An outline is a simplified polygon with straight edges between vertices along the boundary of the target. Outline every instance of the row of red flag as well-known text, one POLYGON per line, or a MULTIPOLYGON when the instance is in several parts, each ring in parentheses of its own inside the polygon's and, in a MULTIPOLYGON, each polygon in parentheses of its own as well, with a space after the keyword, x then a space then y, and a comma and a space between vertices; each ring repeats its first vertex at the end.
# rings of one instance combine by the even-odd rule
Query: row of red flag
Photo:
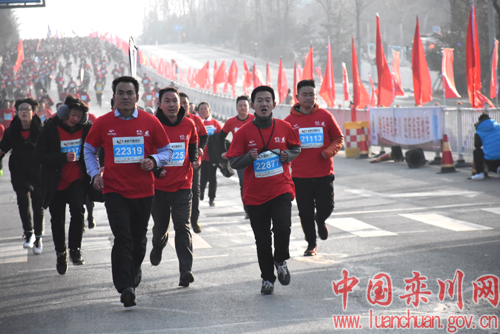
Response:
MULTIPOLYGON (((376 58, 378 86, 375 90, 371 76, 369 78, 372 93, 370 97, 360 78, 354 39, 352 39, 352 108, 361 109, 366 107, 383 106, 388 107, 393 103, 395 96, 404 96, 399 69, 399 53, 393 50, 393 60, 391 70, 387 63, 382 43, 379 16, 376 16, 376 58)), ((210 80, 209 61, 200 69, 178 69, 175 61, 166 61, 162 58, 149 56, 149 64, 159 75, 172 80, 177 80, 187 83, 191 88, 213 89, 213 94, 217 93, 219 84, 224 84, 222 93, 227 93, 230 85, 233 97, 237 96, 235 87, 238 77, 238 68, 234 59, 226 72, 226 62, 222 61, 219 67, 214 62, 213 75, 213 81, 210 80)), ((468 24, 466 46, 466 67, 468 94, 472 108, 483 108, 485 103, 493 107, 492 103, 481 92, 480 56, 475 13, 475 9, 472 5, 468 24)), ((295 61, 293 73, 293 98, 297 96, 296 87, 299 80, 314 79, 314 71, 321 82, 319 94, 330 108, 335 106, 335 86, 331 48, 328 42, 326 68, 323 76, 319 67, 315 68, 313 58, 313 49, 311 45, 303 70, 295 61)), ((432 83, 420 35, 419 21, 417 16, 412 52, 412 60, 413 82, 415 105, 421 106, 432 100, 432 83)), ((460 97, 455 87, 453 68, 453 49, 443 47, 442 70, 442 81, 445 98, 455 98, 460 97)), ((265 81, 255 62, 250 70, 247 63, 243 60, 243 90, 245 94, 249 94, 249 88, 264 85, 271 86, 271 71, 267 62, 265 81)), ((288 95, 288 83, 285 70, 280 59, 278 69, 278 95, 279 103, 283 103, 288 95)), ((496 41, 492 64, 492 72, 490 86, 490 98, 496 98, 498 84, 496 79, 498 56, 498 41, 496 41)), ((98 37, 113 43, 123 50, 127 50, 129 44, 117 37, 92 33, 92 37, 98 37)), ((342 62, 343 76, 343 97, 344 101, 349 101, 349 83, 346 64, 342 62)), ((148 65, 148 60, 142 51, 138 51, 138 61, 144 66, 148 65)))

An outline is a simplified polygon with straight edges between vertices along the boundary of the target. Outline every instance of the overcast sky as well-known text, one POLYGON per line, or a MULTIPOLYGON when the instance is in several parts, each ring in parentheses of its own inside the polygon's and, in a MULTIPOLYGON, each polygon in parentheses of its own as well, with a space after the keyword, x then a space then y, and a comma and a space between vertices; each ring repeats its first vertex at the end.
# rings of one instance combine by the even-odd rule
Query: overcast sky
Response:
POLYGON ((49 24, 53 36, 58 30, 66 36, 73 37, 72 29, 80 36, 87 36, 93 29, 104 33, 108 32, 114 35, 118 35, 125 39, 132 35, 136 39, 142 32, 142 22, 144 14, 144 4, 148 1, 114 0, 45 0, 46 7, 42 8, 28 8, 16 9, 15 11, 20 27, 21 38, 25 39, 34 38, 46 38, 49 24))

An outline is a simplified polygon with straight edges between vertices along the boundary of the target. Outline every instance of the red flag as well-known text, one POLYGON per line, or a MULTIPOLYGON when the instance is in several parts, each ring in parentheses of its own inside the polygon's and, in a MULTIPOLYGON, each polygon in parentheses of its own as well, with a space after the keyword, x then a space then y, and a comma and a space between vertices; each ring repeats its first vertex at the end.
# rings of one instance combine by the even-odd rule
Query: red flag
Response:
POLYGON ((370 107, 376 107, 377 105, 377 90, 375 89, 371 75, 369 75, 369 79, 371 87, 371 92, 370 107))
POLYGON ((218 93, 217 92, 217 85, 221 83, 225 83, 227 80, 226 65, 225 60, 223 60, 220 66, 214 74, 213 87, 214 94, 218 93))
POLYGON ((393 51, 393 56, 392 71, 394 74, 394 96, 405 96, 404 91, 401 80, 400 71, 400 53, 396 51, 393 51))
POLYGON ((297 97, 297 85, 298 81, 297 66, 296 62, 294 62, 294 73, 293 86, 293 90, 294 104, 298 102, 297 97))
POLYGON ((349 101, 349 86, 348 77, 347 73, 346 64, 342 62, 343 74, 343 83, 344 97, 344 101, 349 101))
POLYGON ((328 44, 327 59, 326 66, 325 75, 324 75, 319 94, 327 104, 331 108, 335 107, 335 83, 334 78, 332 58, 330 42, 328 44))
POLYGON ((353 92, 353 109, 362 109, 370 104, 370 98, 367 91, 362 82, 359 75, 358 64, 358 60, 354 42, 354 38, 352 38, 352 70, 353 92))
POLYGON ((173 60, 171 67, 171 80, 176 80, 177 78, 177 63, 174 61, 173 60))
POLYGON ((288 86, 286 76, 286 72, 284 68, 283 70, 282 63, 282 59, 280 58, 278 73, 278 90, 279 102, 280 104, 285 102, 286 97, 288 93, 288 86))
POLYGON ((481 93, 482 84, 481 83, 480 54, 477 30, 475 7, 472 5, 468 24, 466 42, 466 67, 467 87, 469 99, 472 108, 483 108, 486 102, 490 107, 494 107, 492 103, 481 93))
POLYGON ((267 86, 272 87, 271 78, 271 74, 272 72, 269 66, 269 62, 267 62, 266 71, 266 84, 267 86))
POLYGON ((207 62, 197 73, 194 79, 194 82, 198 84, 201 87, 199 88, 204 88, 206 85, 208 79, 209 81, 209 63, 207 60, 207 62))
POLYGON ((317 75, 320 81, 321 84, 323 79, 322 76, 321 69, 319 66, 315 68, 316 72, 317 75))
POLYGON ((163 58, 160 58, 158 64, 157 70, 157 74, 160 76, 164 76, 165 74, 165 69, 164 62, 163 58))
POLYGON ((24 59, 24 55, 23 40, 21 39, 18 44, 18 54, 16 62, 13 69, 14 69, 15 72, 18 72, 24 59))
POLYGON ((264 81, 262 77, 261 72, 256 68, 256 64, 254 62, 253 71, 253 87, 254 89, 257 87, 264 85, 264 81))
POLYGON ((232 86, 232 96, 235 97, 236 97, 236 93, 235 88, 237 81, 238 70, 236 62, 233 60, 230 66, 228 76, 226 83, 232 86))
POLYGON ((297 77, 298 81, 296 82, 300 82, 302 79, 302 69, 300 64, 297 64, 297 77))
POLYGON ((453 49, 449 48, 443 48, 442 68, 443 80, 443 84, 445 92, 445 98, 459 98, 461 97, 457 91, 455 85, 454 79, 453 62, 454 61, 453 54, 453 49))
POLYGON ((253 75, 249 70, 246 62, 244 59, 243 64, 244 64, 243 75, 243 87, 244 93, 245 95, 249 95, 249 90, 248 90, 251 86, 253 82, 253 75))
POLYGON ((165 78, 169 79, 173 78, 172 77, 171 65, 170 62, 164 61, 165 71, 165 78))
POLYGON ((421 106, 428 102, 432 100, 432 84, 428 67, 425 56, 425 52, 421 41, 419 29, 419 21, 417 16, 417 21, 414 38, 413 44, 412 55, 412 62, 413 80, 415 104, 421 106))
POLYGON ((490 85, 490 98, 492 99, 497 97, 498 85, 497 75, 498 55, 498 46, 499 42, 495 38, 495 43, 493 51, 492 60, 491 72, 490 85))
POLYGON ((312 46, 311 44, 306 60, 302 75, 302 79, 300 80, 314 80, 314 69, 313 50, 312 46))
POLYGON ((376 58, 378 81, 378 107, 383 106, 387 107, 391 105, 393 101, 393 84, 392 75, 386 61, 382 43, 381 36, 379 16, 377 14, 376 21, 376 58))

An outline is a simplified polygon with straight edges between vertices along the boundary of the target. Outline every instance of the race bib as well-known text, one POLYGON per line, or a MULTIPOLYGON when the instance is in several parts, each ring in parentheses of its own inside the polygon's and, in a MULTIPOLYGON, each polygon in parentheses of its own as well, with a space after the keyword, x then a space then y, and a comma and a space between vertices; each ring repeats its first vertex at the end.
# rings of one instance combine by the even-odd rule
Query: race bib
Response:
POLYGON ((81 138, 77 139, 69 140, 62 140, 61 143, 61 152, 64 153, 72 152, 75 153, 75 161, 79 161, 80 157, 80 150, 82 142, 81 138))
POLYGON ((8 121, 12 120, 12 114, 10 113, 5 113, 4 116, 4 120, 8 121))
POLYGON ((270 151, 267 151, 259 154, 257 159, 254 163, 254 172, 256 178, 262 178, 269 177, 283 173, 283 168, 282 163, 279 156, 280 152, 278 148, 276 154, 270 151))
POLYGON ((152 99, 152 96, 151 95, 147 95, 146 98, 148 101, 152 99))
POLYGON ((148 83, 148 80, 143 80, 143 83, 146 84, 148 83))
POLYGON ((170 162, 166 166, 171 167, 182 166, 184 162, 185 158, 185 142, 181 142, 179 143, 170 143, 171 147, 173 150, 172 158, 170 162))
POLYGON ((323 127, 313 127, 311 128, 303 128, 299 129, 299 138, 301 142, 301 147, 305 149, 310 148, 318 148, 323 147, 324 142, 323 127))
POLYGON ((134 137, 117 137, 113 138, 113 143, 114 163, 136 163, 141 161, 144 157, 144 137, 140 136, 134 137))
POLYGON ((234 128, 234 133, 236 133, 237 132, 239 128, 237 127, 234 128))
POLYGON ((81 100, 84 101, 87 99, 87 96, 81 96, 81 100))
POLYGON ((207 125, 205 126, 208 134, 208 136, 214 135, 215 133, 215 126, 211 125, 207 125))

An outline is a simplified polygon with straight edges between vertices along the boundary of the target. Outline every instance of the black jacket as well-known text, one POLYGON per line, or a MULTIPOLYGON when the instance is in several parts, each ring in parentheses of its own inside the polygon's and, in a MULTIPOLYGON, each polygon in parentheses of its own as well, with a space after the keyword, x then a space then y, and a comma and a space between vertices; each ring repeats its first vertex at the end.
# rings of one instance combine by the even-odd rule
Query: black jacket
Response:
MULTIPOLYGON (((18 187, 29 188, 35 185, 40 185, 40 164, 35 162, 34 156, 35 144, 42 128, 42 123, 39 117, 35 114, 32 120, 28 139, 24 139, 21 133, 22 129, 22 122, 16 115, 10 125, 5 131, 3 138, 0 142, 0 150, 5 153, 12 150, 9 162, 9 168, 11 175, 11 182, 15 190, 18 187)), ((5 154, 0 156, 1 160, 5 154)))
POLYGON ((83 129, 82 138, 82 144, 80 148, 80 158, 78 162, 85 177, 85 182, 90 185, 90 178, 86 172, 83 146, 87 135, 91 127, 92 123, 88 122, 84 125, 78 124, 72 129, 65 125, 61 119, 56 115, 46 121, 41 133, 36 143, 35 152, 35 158, 42 166, 41 171, 42 183, 42 189, 44 198, 42 206, 47 209, 57 189, 61 176, 62 166, 67 162, 66 153, 61 153, 61 142, 57 126, 59 126, 69 133, 73 133, 83 129))

